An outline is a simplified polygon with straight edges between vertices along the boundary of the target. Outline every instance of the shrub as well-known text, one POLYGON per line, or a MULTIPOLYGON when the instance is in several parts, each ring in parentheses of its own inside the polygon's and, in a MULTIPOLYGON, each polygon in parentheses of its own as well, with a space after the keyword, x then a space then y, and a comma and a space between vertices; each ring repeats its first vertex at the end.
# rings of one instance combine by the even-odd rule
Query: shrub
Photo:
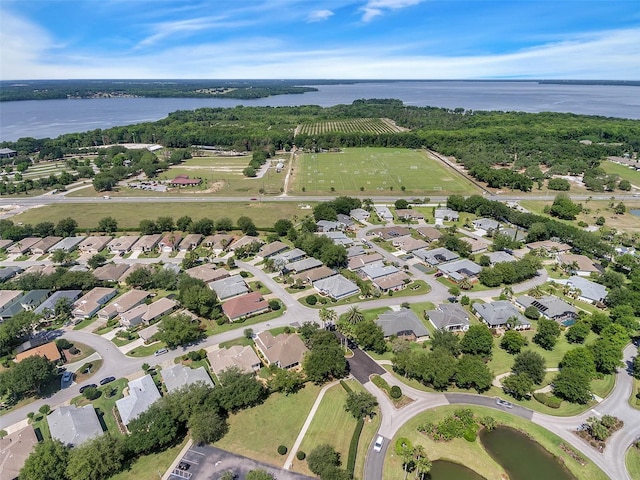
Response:
POLYGON ((56 346, 61 349, 66 350, 67 350, 74 346, 67 339, 61 338, 55 341, 56 346))
POLYGON ((343 380, 340 380, 340 384, 347 393, 351 393, 352 391, 352 390, 348 384, 343 380))
POLYGON ((346 468, 347 472, 350 474, 350 478, 352 478, 354 473, 357 453, 359 441, 362 429, 364 425, 364 419, 360 418, 357 423, 352 436, 349 449, 346 468))
POLYGON ((403 453, 403 449, 413 450, 413 446, 411 442, 408 438, 404 437, 400 437, 396 440, 395 445, 395 451, 397 455, 401 455, 403 453))
POLYGON ((463 437, 463 438, 469 442, 474 442, 476 439, 477 435, 474 429, 468 429, 464 432, 463 437))
POLYGON ((242 278, 246 278, 249 277, 249 272, 244 271, 240 271, 240 273, 239 273, 242 278))
POLYGON ((286 446, 282 445, 279 445, 277 449, 278 454, 280 455, 284 455, 286 454, 288 450, 286 446))
POLYGON ((374 375, 372 378, 372 382, 379 388, 389 392, 390 388, 389 384, 387 383, 385 379, 384 379, 378 375, 374 375))
POLYGON ((296 458, 301 461, 305 459, 306 458, 306 454, 304 451, 298 450, 296 454, 296 458))
POLYGON ((396 400, 400 398, 401 398, 402 394, 401 388, 399 386, 395 385, 393 386, 392 386, 390 390, 390 394, 391 398, 396 399, 396 400))
POLYGON ((80 350, 77 348, 73 346, 69 349, 69 353, 73 355, 76 355, 80 353, 80 350))
POLYGON ((554 396, 550 396, 547 400, 546 404, 548 407, 556 409, 560 407, 562 403, 562 399, 559 398, 554 396))
POLYGON ((305 301, 307 304, 312 306, 316 304, 317 302, 318 301, 316 296, 314 295, 308 295, 310 296, 306 297, 305 301))
POLYGON ((268 304, 270 309, 274 311, 276 311, 280 309, 281 307, 280 301, 273 299, 268 302, 268 304))
POLYGON ((102 392, 100 391, 95 387, 89 387, 84 390, 83 395, 83 396, 89 400, 94 400, 100 397, 102 392))

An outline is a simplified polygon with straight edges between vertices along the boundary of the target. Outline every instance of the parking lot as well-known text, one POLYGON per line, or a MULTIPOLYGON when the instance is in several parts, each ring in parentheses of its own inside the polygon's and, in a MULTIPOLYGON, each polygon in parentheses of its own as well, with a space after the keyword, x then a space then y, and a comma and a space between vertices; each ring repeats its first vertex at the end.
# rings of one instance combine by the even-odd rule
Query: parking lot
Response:
POLYGON ((194 480, 218 480, 227 472, 232 472, 237 480, 244 480, 249 471, 259 469, 266 470, 279 480, 304 480, 312 478, 306 476, 281 469, 209 446, 197 446, 193 445, 180 460, 179 465, 184 468, 175 468, 169 478, 171 480, 183 479, 194 480))

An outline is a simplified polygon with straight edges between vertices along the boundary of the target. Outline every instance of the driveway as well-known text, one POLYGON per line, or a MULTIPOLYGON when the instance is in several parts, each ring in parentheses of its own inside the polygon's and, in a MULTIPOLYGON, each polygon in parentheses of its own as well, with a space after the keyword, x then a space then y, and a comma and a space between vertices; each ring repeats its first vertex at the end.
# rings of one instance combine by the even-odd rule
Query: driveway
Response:
MULTIPOLYGON (((356 346, 349 346, 353 352, 353 356, 347 360, 349 366, 350 372, 362 385, 369 381, 370 376, 375 374, 382 375, 386 373, 386 370, 377 363, 368 355, 356 346)), ((340 332, 334 332, 336 336, 343 342, 345 341, 345 337, 340 332)))

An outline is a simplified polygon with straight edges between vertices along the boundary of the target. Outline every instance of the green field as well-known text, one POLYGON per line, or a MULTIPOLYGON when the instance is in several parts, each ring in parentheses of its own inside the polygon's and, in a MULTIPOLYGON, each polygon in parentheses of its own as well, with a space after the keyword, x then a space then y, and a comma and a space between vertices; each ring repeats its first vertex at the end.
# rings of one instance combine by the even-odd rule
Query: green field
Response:
POLYGON ((637 171, 620 164, 608 161, 603 161, 600 166, 604 169, 606 173, 610 174, 614 174, 618 175, 622 179, 626 179, 633 185, 640 187, 640 172, 637 171))
POLYGON ((175 220, 184 215, 189 215, 194 220, 206 217, 214 220, 229 216, 234 222, 241 216, 250 216, 258 228, 271 227, 280 218, 293 219, 311 214, 311 210, 303 210, 295 202, 282 202, 277 204, 260 202, 214 203, 200 202, 178 203, 118 203, 106 201, 98 203, 81 204, 55 205, 31 209, 11 219, 15 222, 21 222, 34 225, 44 221, 56 222, 63 218, 71 216, 77 221, 79 229, 96 228, 100 218, 111 216, 116 219, 120 228, 137 229, 141 219, 155 219, 159 216, 171 216, 175 220))
POLYGON ((626 465, 631 478, 640 478, 640 449, 636 447, 631 446, 627 452, 626 457, 626 465))
POLYGON ((477 189, 463 177, 436 160, 429 158, 425 152, 416 150, 385 148, 347 148, 337 153, 305 154, 298 157, 297 163, 294 167, 294 176, 289 189, 290 193, 301 194, 304 187, 306 194, 324 194, 331 193, 333 188, 336 195, 391 195, 432 194, 437 195, 477 193, 477 189))

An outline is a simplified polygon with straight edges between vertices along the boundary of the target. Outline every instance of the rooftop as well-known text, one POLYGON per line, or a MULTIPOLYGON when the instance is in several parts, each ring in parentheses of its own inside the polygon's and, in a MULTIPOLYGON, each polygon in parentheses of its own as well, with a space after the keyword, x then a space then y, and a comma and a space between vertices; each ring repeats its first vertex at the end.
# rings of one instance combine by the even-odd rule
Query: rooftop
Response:
POLYGON ((168 392, 171 392, 179 389, 185 386, 200 382, 213 388, 214 384, 203 366, 196 369, 189 368, 181 364, 177 364, 168 368, 163 368, 160 372, 168 392))

